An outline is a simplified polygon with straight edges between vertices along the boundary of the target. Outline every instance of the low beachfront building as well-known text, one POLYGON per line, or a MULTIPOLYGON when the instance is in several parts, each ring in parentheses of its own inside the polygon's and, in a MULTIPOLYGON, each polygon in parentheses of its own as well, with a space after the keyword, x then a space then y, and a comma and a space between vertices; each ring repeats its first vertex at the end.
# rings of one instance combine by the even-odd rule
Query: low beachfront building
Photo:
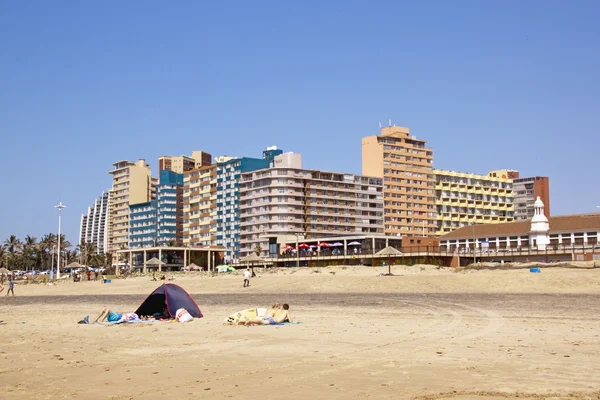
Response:
POLYGON ((594 213, 546 217, 544 213, 544 203, 538 196, 534 206, 534 215, 532 219, 498 224, 481 224, 463 227, 440 237, 440 247, 443 251, 469 253, 473 251, 481 253, 505 253, 526 251, 545 252, 550 251, 576 249, 582 250, 581 256, 598 258, 599 255, 594 255, 598 246, 598 240, 600 236, 600 213, 594 213))

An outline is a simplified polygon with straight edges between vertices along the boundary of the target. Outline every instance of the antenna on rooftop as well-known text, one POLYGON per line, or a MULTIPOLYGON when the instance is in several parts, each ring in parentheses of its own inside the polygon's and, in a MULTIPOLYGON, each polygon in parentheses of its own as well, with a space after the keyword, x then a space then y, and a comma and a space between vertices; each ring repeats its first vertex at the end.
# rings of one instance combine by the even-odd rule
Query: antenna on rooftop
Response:
POLYGON ((389 122, 389 127, 393 126, 392 125, 392 120, 390 117, 389 122))
POLYGON ((380 130, 382 128, 382 124, 380 120, 379 125, 380 130))

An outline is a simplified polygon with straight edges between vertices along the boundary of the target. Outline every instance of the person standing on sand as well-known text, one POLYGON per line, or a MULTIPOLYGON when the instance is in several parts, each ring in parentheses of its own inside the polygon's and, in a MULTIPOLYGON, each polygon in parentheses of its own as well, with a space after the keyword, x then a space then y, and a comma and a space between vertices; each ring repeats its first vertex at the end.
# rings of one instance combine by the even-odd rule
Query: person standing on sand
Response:
POLYGON ((7 296, 10 294, 8 293, 12 293, 13 298, 14 296, 14 283, 12 279, 13 278, 9 278, 9 288, 6 295, 7 296))
POLYGON ((249 282, 250 280, 251 274, 248 268, 246 268, 246 270, 244 272, 244 282, 243 287, 247 287, 249 286, 249 282))

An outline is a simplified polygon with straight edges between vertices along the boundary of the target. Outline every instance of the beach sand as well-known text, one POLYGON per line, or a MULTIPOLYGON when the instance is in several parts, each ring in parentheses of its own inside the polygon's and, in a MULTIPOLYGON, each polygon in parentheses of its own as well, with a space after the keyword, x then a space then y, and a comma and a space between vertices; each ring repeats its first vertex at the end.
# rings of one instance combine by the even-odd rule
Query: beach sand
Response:
POLYGON ((258 268, 249 288, 242 288, 241 270, 231 275, 212 277, 206 274, 177 275, 174 282, 184 287, 194 298, 206 317, 189 323, 166 322, 109 326, 76 324, 84 315, 96 316, 104 305, 118 311, 133 311, 158 284, 147 277, 112 280, 111 284, 88 282, 47 285, 16 285, 14 299, 0 295, 0 397, 15 399, 196 399, 200 398, 339 399, 440 399, 473 400, 509 398, 600 398, 600 270, 548 268, 536 275, 526 270, 457 272, 425 266, 392 268, 395 276, 377 276, 388 268, 357 267, 267 271, 258 268), (244 327, 222 325, 227 316, 241 309, 267 305, 276 301, 289 303, 297 325, 244 327))

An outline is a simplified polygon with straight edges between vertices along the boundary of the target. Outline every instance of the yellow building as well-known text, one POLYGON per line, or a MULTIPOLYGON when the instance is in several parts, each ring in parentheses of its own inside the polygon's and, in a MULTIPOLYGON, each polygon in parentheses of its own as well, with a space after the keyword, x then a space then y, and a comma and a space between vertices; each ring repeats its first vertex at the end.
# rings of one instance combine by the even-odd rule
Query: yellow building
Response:
POLYGON ((217 222, 217 164, 211 164, 185 172, 184 176, 183 199, 183 242, 185 246, 203 246, 212 245, 216 242, 217 222))
POLYGON ((435 200, 435 184, 433 172, 433 149, 425 147, 426 141, 411 136, 408 128, 396 126, 381 128, 381 134, 362 138, 362 174, 367 176, 382 177, 384 186, 384 216, 385 231, 386 235, 403 236, 421 236, 425 237, 434 236, 437 230, 435 200))
POLYGON ((170 170, 177 173, 182 174, 193 169, 212 164, 212 155, 202 151, 193 151, 191 157, 187 156, 161 156, 158 160, 159 171, 164 170, 170 170))
POLYGON ((112 253, 128 245, 129 233, 129 205, 147 202, 155 198, 155 194, 156 178, 151 177, 151 173, 150 166, 142 159, 135 162, 125 160, 117 162, 113 164, 113 169, 109 171, 113 178, 112 188, 109 192, 110 203, 109 218, 108 241, 108 252, 112 253))
POLYGON ((517 172, 508 170, 493 171, 486 175, 473 174, 442 170, 434 170, 436 181, 437 235, 443 235, 466 225, 512 222, 514 218, 514 211, 512 181, 510 172, 517 172))

